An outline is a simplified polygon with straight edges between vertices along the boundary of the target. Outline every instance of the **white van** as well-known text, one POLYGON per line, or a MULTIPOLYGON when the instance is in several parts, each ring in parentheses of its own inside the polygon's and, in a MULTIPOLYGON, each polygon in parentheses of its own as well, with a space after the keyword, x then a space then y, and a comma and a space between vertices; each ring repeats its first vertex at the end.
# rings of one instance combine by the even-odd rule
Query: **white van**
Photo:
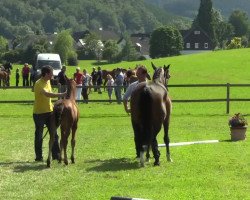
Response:
POLYGON ((58 75, 58 74, 61 70, 62 66, 61 61, 59 54, 45 53, 40 53, 42 54, 38 54, 36 64, 35 69, 38 73, 41 72, 41 68, 46 65, 50 65, 53 69, 54 80, 55 79, 56 79, 58 75))

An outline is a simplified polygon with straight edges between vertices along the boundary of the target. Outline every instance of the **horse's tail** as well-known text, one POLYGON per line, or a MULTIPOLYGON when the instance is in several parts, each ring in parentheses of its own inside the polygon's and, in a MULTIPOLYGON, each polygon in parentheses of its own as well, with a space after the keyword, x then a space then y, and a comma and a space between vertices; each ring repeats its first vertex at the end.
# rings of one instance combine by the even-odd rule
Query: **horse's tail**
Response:
POLYGON ((140 108, 142 124, 142 142, 145 146, 146 145, 150 146, 152 138, 152 133, 153 135, 152 128, 152 103, 153 103, 151 90, 149 87, 145 86, 142 93, 141 92, 140 101, 140 108))
POLYGON ((63 102, 59 100, 60 101, 58 101, 54 104, 54 108, 55 122, 57 129, 60 125, 61 123, 62 114, 64 107, 64 106, 63 102))

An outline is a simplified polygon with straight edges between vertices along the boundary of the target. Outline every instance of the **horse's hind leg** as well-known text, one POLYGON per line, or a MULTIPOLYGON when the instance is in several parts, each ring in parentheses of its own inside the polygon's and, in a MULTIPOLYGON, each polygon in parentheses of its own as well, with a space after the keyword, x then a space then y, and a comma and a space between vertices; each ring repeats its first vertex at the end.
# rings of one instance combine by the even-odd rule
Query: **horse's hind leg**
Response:
POLYGON ((67 130, 65 135, 64 138, 64 142, 63 140, 64 144, 63 142, 64 146, 64 161, 65 165, 68 165, 67 148, 68 142, 68 138, 70 133, 70 129, 68 130, 67 130))
POLYGON ((156 139, 156 135, 152 141, 152 145, 151 143, 153 154, 155 159, 154 166, 159 166, 160 164, 159 157, 160 159, 160 153, 158 149, 158 143, 156 139))
POLYGON ((49 149, 47 161, 47 167, 50 167, 52 154, 52 148, 54 141, 54 135, 50 134, 49 145, 49 149))
POLYGON ((170 144, 169 135, 169 130, 170 116, 172 107, 171 108, 171 104, 172 106, 170 98, 169 97, 167 98, 166 107, 167 115, 163 125, 164 125, 164 140, 166 147, 166 153, 167 161, 172 162, 171 155, 170 157, 170 153, 169 142, 170 144))
POLYGON ((164 140, 166 147, 166 153, 167 161, 172 162, 171 156, 170 155, 170 151, 169 144, 170 142, 168 133, 169 127, 168 123, 165 125, 164 123, 164 140))
POLYGON ((74 153, 75 145, 76 141, 75 140, 76 129, 78 128, 74 127, 72 129, 72 134, 71 145, 72 149, 71 154, 71 162, 74 163, 75 163, 74 153))

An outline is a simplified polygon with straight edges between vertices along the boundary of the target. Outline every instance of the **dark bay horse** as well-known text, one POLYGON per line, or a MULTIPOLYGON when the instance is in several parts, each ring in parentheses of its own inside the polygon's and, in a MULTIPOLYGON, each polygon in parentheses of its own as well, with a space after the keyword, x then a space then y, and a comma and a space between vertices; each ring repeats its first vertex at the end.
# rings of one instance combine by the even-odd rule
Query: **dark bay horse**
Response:
MULTIPOLYGON (((71 132, 72 132, 71 144, 72 149, 71 154, 71 163, 75 163, 74 153, 75 145, 75 139, 78 121, 79 119, 79 110, 77 105, 75 101, 76 87, 76 83, 73 79, 69 79, 67 82, 67 94, 66 99, 61 99, 55 102, 54 106, 55 122, 57 129, 60 125, 61 134, 60 147, 60 151, 59 162, 61 162, 62 158, 62 151, 64 151, 64 154, 63 159, 65 164, 68 165, 67 150, 68 138, 71 132)), ((49 148, 49 155, 47 161, 47 167, 50 167, 50 163, 51 153, 54 137, 50 135, 49 148)))
POLYGON ((153 81, 148 83, 144 82, 138 84, 136 88, 133 92, 131 98, 130 105, 131 103, 131 117, 132 125, 134 130, 137 155, 138 155, 140 151, 140 162, 141 166, 144 166, 144 152, 149 150, 149 147, 151 147, 155 160, 154 165, 160 165, 159 156, 160 158, 160 153, 158 149, 157 135, 160 131, 163 124, 164 128, 164 141, 166 145, 166 152, 167 160, 171 161, 169 146, 169 134, 168 136, 170 117, 172 105, 171 100, 168 95, 168 92, 166 88, 167 79, 171 78, 170 77, 169 70, 169 66, 159 67, 157 68, 152 62, 152 66, 154 69, 153 81))

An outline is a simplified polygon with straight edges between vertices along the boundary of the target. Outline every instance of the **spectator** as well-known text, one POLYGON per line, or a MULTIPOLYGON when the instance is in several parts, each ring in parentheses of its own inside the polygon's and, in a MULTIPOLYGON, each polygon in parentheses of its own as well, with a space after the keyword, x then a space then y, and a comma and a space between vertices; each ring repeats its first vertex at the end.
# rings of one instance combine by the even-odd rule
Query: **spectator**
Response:
POLYGON ((25 63, 23 68, 22 69, 22 74, 23 82, 23 86, 29 86, 29 77, 30 69, 28 63, 25 63))
POLYGON ((89 87, 92 85, 92 77, 88 74, 86 69, 84 69, 83 72, 83 84, 82 91, 83 101, 86 103, 88 103, 88 97, 90 89, 89 87))
POLYGON ((19 85, 20 74, 19 73, 19 68, 17 68, 16 71, 16 87, 20 86, 19 85))
POLYGON ((115 88, 115 93, 118 104, 121 104, 122 100, 122 91, 124 79, 124 76, 122 72, 121 68, 117 68, 116 73, 115 81, 114 83, 116 87, 115 88))
POLYGON ((77 88, 76 91, 76 100, 79 100, 77 101, 81 100, 82 84, 83 79, 83 75, 80 71, 80 69, 78 66, 76 69, 76 73, 74 73, 74 79, 76 83, 77 88))
POLYGON ((93 86, 94 86, 94 91, 97 91, 97 72, 95 67, 93 67, 93 70, 91 74, 93 86))
POLYGON ((109 98, 109 102, 112 103, 112 95, 113 91, 114 81, 113 77, 109 74, 107 76, 108 81, 107 82, 107 90, 109 98))
POLYGON ((32 67, 30 69, 30 81, 29 79, 30 86, 34 86, 35 78, 35 72, 33 64, 32 67))
POLYGON ((102 82, 103 84, 102 79, 102 71, 100 66, 98 67, 97 76, 97 89, 99 94, 102 94, 101 90, 102 82))
POLYGON ((68 79, 66 75, 66 67, 67 66, 63 65, 61 70, 58 75, 58 82, 59 92, 62 93, 66 91, 67 87, 67 79, 68 79))

